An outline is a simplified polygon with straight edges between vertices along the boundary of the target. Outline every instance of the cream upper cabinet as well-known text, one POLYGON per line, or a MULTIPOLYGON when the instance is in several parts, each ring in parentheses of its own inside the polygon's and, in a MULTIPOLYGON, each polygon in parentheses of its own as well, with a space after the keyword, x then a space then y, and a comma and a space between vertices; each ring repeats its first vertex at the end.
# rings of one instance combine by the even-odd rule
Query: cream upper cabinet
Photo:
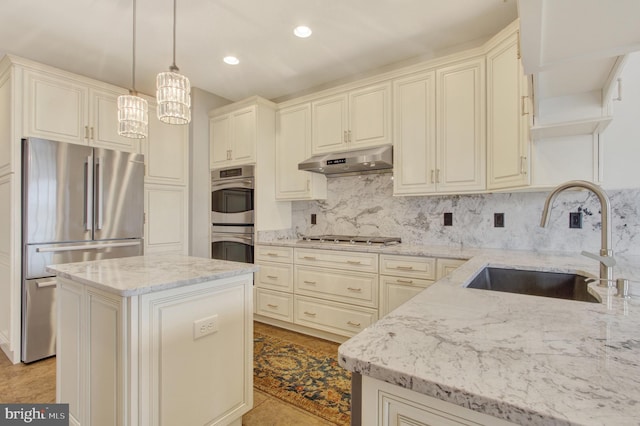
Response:
POLYGON ((310 102, 281 109, 276 112, 276 155, 275 159, 276 171, 276 200, 295 200, 324 199, 327 195, 326 177, 319 174, 298 170, 298 164, 311 156, 311 107, 310 102))
POLYGON ((435 71, 430 71, 399 79, 394 82, 394 195, 431 193, 436 191, 434 171, 436 167, 435 92, 435 71))
POLYGON ((142 142, 142 151, 145 157, 145 183, 176 185, 187 185, 189 147, 188 134, 189 125, 172 125, 166 124, 157 119, 155 106, 149 104, 149 137, 142 142))
POLYGON ((440 192, 452 193, 485 190, 485 106, 484 57, 477 57, 450 65, 395 80, 394 85, 394 150, 394 195, 419 195, 440 192))
POLYGON ((123 89, 108 89, 93 87, 85 81, 27 69, 24 74, 25 96, 25 106, 24 125, 25 135, 73 143, 126 151, 140 152, 139 140, 118 136, 117 96, 128 93, 123 89))
POLYGON ((500 36, 495 45, 488 51, 487 59, 487 189, 496 189, 525 186, 530 184, 529 163, 529 151, 530 147, 529 134, 531 115, 530 100, 528 92, 528 84, 518 56, 518 32, 513 30, 508 37, 500 36))
POLYGON ((256 159, 257 128, 256 115, 256 106, 252 105, 229 113, 211 118, 210 123, 211 150, 210 151, 210 164, 211 168, 218 168, 233 165, 255 163, 256 159))
POLYGON ((486 169, 485 114, 485 57, 481 56, 440 68, 436 70, 436 90, 437 108, 436 135, 437 155, 436 168, 433 172, 438 192, 462 192, 486 189, 485 174, 486 169))
POLYGON ((313 154, 333 152, 349 149, 355 149, 387 144, 391 144, 391 82, 368 86, 345 93, 316 100, 312 102, 312 120, 313 124, 312 149, 313 154))

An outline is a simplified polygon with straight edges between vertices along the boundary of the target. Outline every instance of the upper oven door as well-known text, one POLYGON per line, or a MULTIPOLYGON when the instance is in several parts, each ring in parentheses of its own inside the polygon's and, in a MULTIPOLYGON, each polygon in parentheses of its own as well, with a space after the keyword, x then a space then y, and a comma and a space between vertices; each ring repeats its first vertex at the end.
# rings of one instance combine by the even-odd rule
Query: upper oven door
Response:
POLYGON ((254 199, 253 178, 241 178, 239 179, 231 179, 223 181, 212 182, 212 193, 211 204, 212 208, 211 217, 212 224, 254 224, 254 199))

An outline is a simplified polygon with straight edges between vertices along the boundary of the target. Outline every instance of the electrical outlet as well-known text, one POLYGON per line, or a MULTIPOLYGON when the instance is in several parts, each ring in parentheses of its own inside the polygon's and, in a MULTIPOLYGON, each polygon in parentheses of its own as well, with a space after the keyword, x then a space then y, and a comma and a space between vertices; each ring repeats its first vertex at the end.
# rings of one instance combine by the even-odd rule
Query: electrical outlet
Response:
POLYGON ((570 212, 569 228, 574 228, 581 229, 582 227, 582 212, 570 212))
POLYGON ((504 226, 504 213, 494 213, 494 227, 503 228, 504 226))
POLYGON ((448 212, 444 213, 444 226, 452 226, 452 219, 453 221, 452 213, 448 212))
POLYGON ((311 224, 314 225, 317 223, 317 219, 316 214, 311 214, 311 224))
POLYGON ((214 315, 209 317, 204 318, 194 321, 193 325, 194 325, 193 335, 194 340, 198 339, 218 331, 218 315, 214 315))

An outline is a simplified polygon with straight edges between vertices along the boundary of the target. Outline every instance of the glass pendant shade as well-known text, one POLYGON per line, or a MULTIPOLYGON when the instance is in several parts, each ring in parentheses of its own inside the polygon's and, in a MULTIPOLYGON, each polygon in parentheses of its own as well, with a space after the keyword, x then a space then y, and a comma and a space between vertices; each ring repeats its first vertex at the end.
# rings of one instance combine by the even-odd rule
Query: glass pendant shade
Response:
POLYGON ((148 104, 146 100, 132 93, 128 95, 122 95, 118 97, 118 119, 119 125, 118 134, 130 138, 146 138, 148 135, 148 104))
POLYGON ((188 124, 191 119, 191 112, 190 83, 188 78, 176 72, 173 69, 168 72, 162 72, 157 75, 157 91, 156 95, 157 101, 157 113, 158 119, 167 124, 188 124))

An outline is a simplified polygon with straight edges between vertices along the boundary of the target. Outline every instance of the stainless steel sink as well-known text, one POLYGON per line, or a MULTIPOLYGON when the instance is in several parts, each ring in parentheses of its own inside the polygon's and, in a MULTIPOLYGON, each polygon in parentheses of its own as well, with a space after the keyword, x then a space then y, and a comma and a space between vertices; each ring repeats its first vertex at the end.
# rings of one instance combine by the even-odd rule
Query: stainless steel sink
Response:
POLYGON ((557 298, 596 303, 600 303, 600 300, 588 291, 586 277, 575 274, 547 272, 513 269, 506 269, 490 267, 485 267, 471 282, 467 287, 472 288, 538 296, 557 298))

